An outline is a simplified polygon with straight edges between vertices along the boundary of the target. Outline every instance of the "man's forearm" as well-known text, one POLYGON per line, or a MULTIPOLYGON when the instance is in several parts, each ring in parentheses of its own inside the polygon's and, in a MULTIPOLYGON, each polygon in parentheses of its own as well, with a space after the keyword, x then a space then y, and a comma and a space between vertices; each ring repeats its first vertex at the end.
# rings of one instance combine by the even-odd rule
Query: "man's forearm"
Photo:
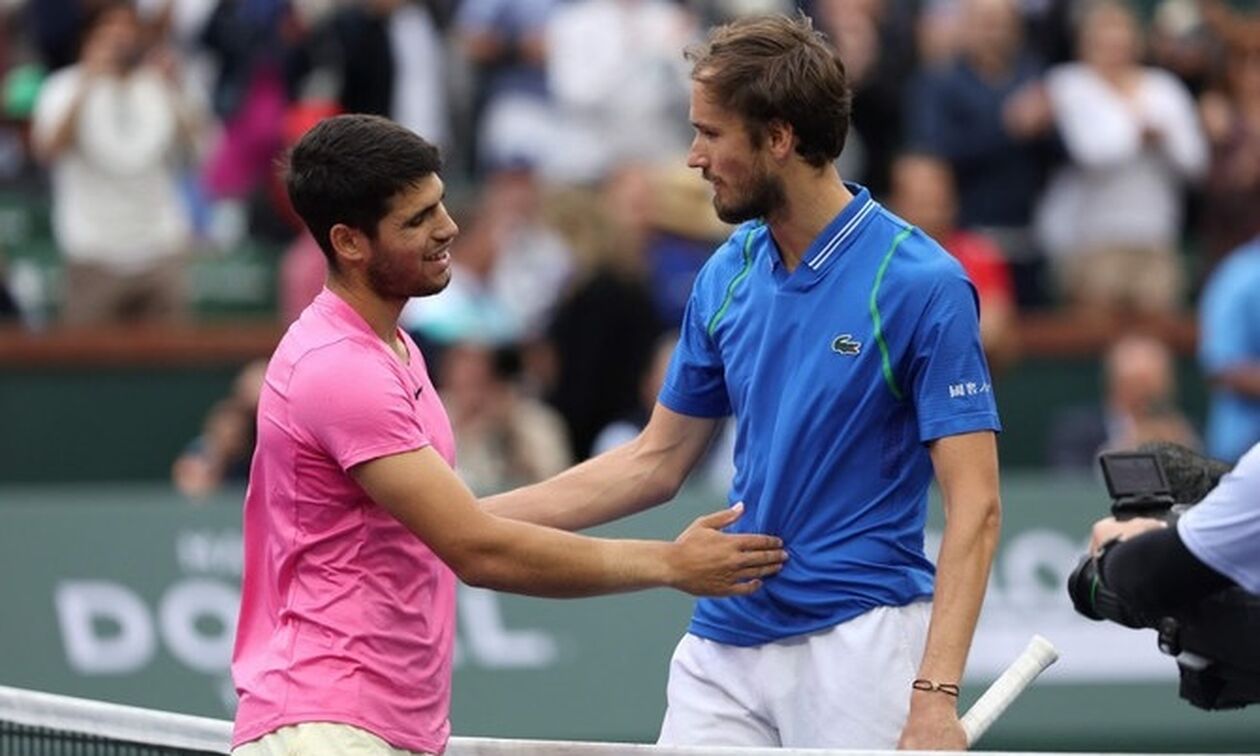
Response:
MULTIPOLYGON (((935 596, 925 650, 917 675, 936 686, 960 683, 977 621, 998 539, 1000 513, 995 470, 987 470, 988 485, 965 485, 951 495, 950 487, 944 485, 946 504, 946 526, 939 555, 935 596)), ((898 744, 898 748, 915 750, 930 749, 964 750, 968 746, 957 713, 958 699, 939 688, 924 690, 917 688, 911 692, 909 717, 898 744)))
POLYGON ((505 538, 486 538, 485 547, 472 551, 472 558, 466 558, 452 566, 461 580, 478 587, 550 598, 575 598, 616 593, 671 585, 672 574, 669 567, 673 544, 663 542, 595 539, 512 522, 512 527, 504 528, 505 538))
POLYGON ((991 565, 996 550, 1000 526, 1000 508, 995 491, 982 502, 973 502, 960 512, 948 517, 939 555, 934 603, 925 652, 919 670, 919 677, 938 683, 958 683, 962 675, 987 585, 991 565))
POLYGON ((677 486, 664 469, 664 461, 642 450, 638 444, 631 442, 580 464, 545 481, 506 493, 481 499, 482 508, 495 515, 571 531, 581 530, 618 519, 667 501, 675 494, 677 486))
POLYGON ((481 505, 495 515, 567 530, 578 530, 612 521, 670 500, 707 448, 716 428, 716 420, 680 415, 658 404, 644 430, 633 440, 541 483, 482 500, 481 505))

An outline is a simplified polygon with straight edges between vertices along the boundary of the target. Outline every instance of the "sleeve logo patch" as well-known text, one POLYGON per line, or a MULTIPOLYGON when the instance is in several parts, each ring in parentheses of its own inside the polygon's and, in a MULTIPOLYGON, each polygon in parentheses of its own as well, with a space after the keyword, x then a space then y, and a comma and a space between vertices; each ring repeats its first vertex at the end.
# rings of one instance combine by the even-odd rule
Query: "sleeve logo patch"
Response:
POLYGON ((963 382, 948 385, 948 392, 951 399, 992 393, 992 389, 989 383, 963 382))

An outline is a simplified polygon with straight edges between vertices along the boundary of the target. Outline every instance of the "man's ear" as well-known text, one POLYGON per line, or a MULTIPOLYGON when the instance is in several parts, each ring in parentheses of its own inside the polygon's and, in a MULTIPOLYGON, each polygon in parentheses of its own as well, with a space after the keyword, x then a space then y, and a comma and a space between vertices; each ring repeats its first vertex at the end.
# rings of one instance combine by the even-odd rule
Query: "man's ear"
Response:
POLYGON ((339 260, 353 263, 362 261, 366 255, 368 246, 366 237, 362 232, 347 225, 338 223, 330 229, 330 239, 334 253, 339 260))
POLYGON ((794 130, 786 121, 775 120, 767 124, 765 135, 767 149, 776 160, 785 161, 795 153, 796 137, 794 130))

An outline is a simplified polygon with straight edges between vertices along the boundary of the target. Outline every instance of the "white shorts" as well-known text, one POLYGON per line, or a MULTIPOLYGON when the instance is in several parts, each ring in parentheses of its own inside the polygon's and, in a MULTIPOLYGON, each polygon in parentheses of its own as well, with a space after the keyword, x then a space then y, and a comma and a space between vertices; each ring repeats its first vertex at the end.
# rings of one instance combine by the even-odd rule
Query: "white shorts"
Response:
POLYGON ((923 653, 931 611, 931 601, 919 601, 903 607, 879 607, 827 630, 752 647, 727 645, 688 634, 681 640, 672 658, 667 691, 667 708, 658 743, 668 745, 775 747, 821 747, 876 750, 895 749, 908 714, 911 690, 923 653))
POLYGON ((306 722, 293 725, 283 726, 257 739, 240 745, 231 751, 232 756, 319 756, 323 755, 370 756, 432 756, 427 754, 396 748, 373 733, 358 727, 341 723, 323 722, 306 722))

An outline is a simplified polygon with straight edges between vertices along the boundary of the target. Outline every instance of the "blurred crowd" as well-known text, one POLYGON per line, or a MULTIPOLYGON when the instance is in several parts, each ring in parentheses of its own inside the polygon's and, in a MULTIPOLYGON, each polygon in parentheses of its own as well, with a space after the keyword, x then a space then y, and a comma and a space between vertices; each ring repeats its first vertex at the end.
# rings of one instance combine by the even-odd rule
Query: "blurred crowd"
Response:
MULTIPOLYGON (((263 240, 278 250, 279 319, 291 320, 323 284, 323 255, 296 221, 276 178, 276 158, 319 118, 341 111, 386 114, 444 148, 450 208, 463 228, 449 290, 409 306, 403 321, 424 346, 455 422, 465 474, 479 494, 541 477, 591 453, 600 438, 644 422, 656 355, 679 320, 695 273, 728 231, 713 214, 706 185, 683 165, 690 138, 687 67, 680 52, 712 25, 746 13, 803 10, 838 48, 854 90, 854 123, 838 169, 959 257, 978 289, 985 346, 998 371, 1019 354, 1014 318, 1021 311, 1057 307, 1092 318, 1181 317, 1199 307, 1221 325, 1203 332, 1203 360, 1216 395, 1208 450, 1228 456, 1260 437, 1260 308, 1254 287, 1219 281, 1260 276, 1260 10, 1207 0, 853 0, 1 0, 0 16, 0 189, 47 194, 62 269, 54 299, 65 324, 189 320, 189 261, 209 249, 229 249, 243 238, 263 240)), ((3 258, 21 250, 0 250, 0 319, 21 317, 23 287, 5 285, 3 258)), ((202 437, 238 438, 235 425, 217 413, 202 437)), ((1150 344, 1126 347, 1115 361, 1152 360, 1150 344)), ((215 476, 186 464, 194 490, 215 476)), ((225 413, 250 401, 235 395, 225 413)))

